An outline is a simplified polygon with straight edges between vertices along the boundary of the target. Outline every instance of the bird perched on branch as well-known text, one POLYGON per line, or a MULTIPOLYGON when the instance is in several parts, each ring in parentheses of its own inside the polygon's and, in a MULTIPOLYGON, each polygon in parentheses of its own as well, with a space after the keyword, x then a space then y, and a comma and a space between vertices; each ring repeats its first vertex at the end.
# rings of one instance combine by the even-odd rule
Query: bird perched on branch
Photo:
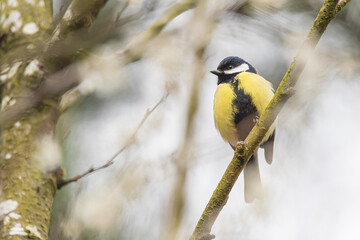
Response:
MULTIPOLYGON (((222 60, 216 70, 210 72, 218 76, 217 88, 215 93, 214 104, 214 114, 215 126, 222 136, 231 146, 234 150, 238 144, 243 144, 244 141, 274 95, 272 84, 259 75, 253 66, 239 57, 230 56, 222 60)), ((255 152, 248 162, 244 170, 244 193, 246 202, 251 202, 255 199, 260 199, 262 196, 262 189, 258 163, 257 148, 255 152)), ((276 122, 274 122, 262 141, 261 146, 264 148, 266 161, 271 165, 273 154, 273 148, 276 122)))

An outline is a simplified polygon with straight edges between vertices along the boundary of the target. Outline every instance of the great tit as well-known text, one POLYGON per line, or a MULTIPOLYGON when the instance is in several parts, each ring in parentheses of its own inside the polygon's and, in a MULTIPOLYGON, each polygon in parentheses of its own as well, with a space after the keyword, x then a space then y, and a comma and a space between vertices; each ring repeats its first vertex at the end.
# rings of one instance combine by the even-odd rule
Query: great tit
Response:
MULTIPOLYGON (((272 84, 259 75, 253 66, 239 57, 231 56, 222 60, 216 70, 210 72, 218 76, 217 88, 215 93, 214 102, 214 116, 215 126, 222 136, 231 146, 235 150, 237 144, 242 144, 245 139, 272 98, 274 94, 274 90, 272 84)), ((244 194, 246 202, 251 202, 255 199, 262 199, 262 189, 258 163, 257 148, 255 152, 248 162, 244 170, 244 194)), ((262 141, 261 146, 264 150, 267 163, 271 164, 273 155, 273 149, 276 123, 274 122, 262 141)))

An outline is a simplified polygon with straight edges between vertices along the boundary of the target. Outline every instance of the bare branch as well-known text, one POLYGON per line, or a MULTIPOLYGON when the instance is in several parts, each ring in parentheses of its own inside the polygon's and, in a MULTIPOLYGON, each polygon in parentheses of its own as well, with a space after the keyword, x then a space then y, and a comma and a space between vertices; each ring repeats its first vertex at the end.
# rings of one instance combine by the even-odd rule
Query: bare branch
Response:
POLYGON ((96 167, 92 167, 83 173, 76 176, 72 178, 60 181, 57 185, 58 189, 59 189, 73 182, 77 182, 79 180, 92 173, 108 167, 112 165, 117 157, 125 150, 130 146, 136 141, 136 137, 138 132, 150 115, 155 111, 158 106, 166 100, 169 95, 169 94, 168 90, 163 97, 150 109, 148 109, 139 124, 136 128, 132 135, 129 138, 124 146, 120 149, 104 164, 100 166, 96 167))
POLYGON ((146 30, 132 41, 126 48, 118 53, 121 58, 124 58, 124 63, 128 63, 136 61, 140 59, 143 53, 146 49, 148 42, 153 39, 162 31, 165 26, 169 23, 176 17, 186 11, 194 7, 198 4, 199 0, 184 0, 175 4, 165 11, 163 15, 152 25, 146 30))
POLYGON ((63 68, 70 64, 70 61, 74 54, 82 45, 84 41, 74 41, 74 37, 76 39, 84 34, 79 35, 78 32, 83 33, 83 30, 88 29, 92 25, 101 9, 106 4, 107 0, 89 0, 85 2, 81 0, 74 0, 70 5, 59 23, 56 27, 48 43, 44 52, 43 62, 47 65, 47 62, 54 63, 54 56, 56 59, 56 66, 54 69, 55 71, 63 68), (66 49, 66 53, 64 55, 64 49, 66 49))
POLYGON ((306 38, 282 80, 274 96, 264 112, 260 117, 258 125, 256 124, 246 139, 244 145, 239 145, 236 149, 232 160, 219 183, 207 205, 190 239, 192 240, 211 239, 212 235, 210 235, 211 229, 216 219, 226 202, 233 186, 238 177, 252 155, 259 145, 285 103, 287 99, 291 97, 294 92, 294 87, 300 75, 305 67, 306 61, 311 55, 326 28, 331 21, 346 3, 342 2, 337 6, 338 0, 325 0, 325 1, 316 18, 306 38))

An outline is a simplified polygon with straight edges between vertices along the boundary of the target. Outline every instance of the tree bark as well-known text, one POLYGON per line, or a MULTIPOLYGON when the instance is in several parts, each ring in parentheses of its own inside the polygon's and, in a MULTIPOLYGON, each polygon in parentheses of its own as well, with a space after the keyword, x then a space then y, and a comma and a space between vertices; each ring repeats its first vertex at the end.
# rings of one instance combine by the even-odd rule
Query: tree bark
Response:
MULTIPOLYGON (((59 114, 57 108, 57 99, 50 99, 45 103, 31 109, 14 121, 1 125, 2 134, 1 139, 0 178, 0 239, 47 239, 49 227, 51 208, 56 188, 56 180, 54 172, 44 154, 43 141, 53 141, 54 130, 59 114)), ((1 5, 0 41, 1 67, 1 80, 2 84, 1 95, 1 112, 16 104, 17 99, 31 97, 26 93, 37 88, 43 80, 46 73, 42 67, 41 59, 35 59, 36 53, 43 42, 50 37, 49 31, 52 27, 52 0, 26 1, 13 0, 9 1, 2 0, 1 5)))
MULTIPOLYGON (((0 239, 48 239, 49 227, 52 203, 57 187, 57 182, 62 176, 60 165, 61 155, 54 136, 56 124, 60 115, 58 94, 41 100, 38 104, 34 105, 7 121, 1 122, 1 132, 0 179, 0 239)), ((23 105, 37 97, 36 92, 45 79, 70 64, 77 49, 73 48, 65 55, 60 53, 59 48, 66 48, 67 41, 71 33, 81 30, 85 30, 91 26, 97 15, 107 0, 96 0, 86 1, 74 0, 68 9, 68 13, 60 22, 57 28, 53 27, 52 0, 30 0, 26 1, 12 0, 1 0, 0 29, 0 50, 1 109, 2 113, 10 109, 22 109, 23 105)))

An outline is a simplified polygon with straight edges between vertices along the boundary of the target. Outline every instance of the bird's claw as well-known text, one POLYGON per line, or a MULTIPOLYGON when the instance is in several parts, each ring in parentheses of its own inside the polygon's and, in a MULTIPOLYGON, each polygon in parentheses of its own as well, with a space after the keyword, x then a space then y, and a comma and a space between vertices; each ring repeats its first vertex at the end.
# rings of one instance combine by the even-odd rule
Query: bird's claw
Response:
POLYGON ((258 124, 259 122, 259 116, 255 116, 253 120, 254 123, 258 124))
POLYGON ((246 145, 244 141, 239 141, 238 140, 237 145, 240 145, 245 146, 246 145))

